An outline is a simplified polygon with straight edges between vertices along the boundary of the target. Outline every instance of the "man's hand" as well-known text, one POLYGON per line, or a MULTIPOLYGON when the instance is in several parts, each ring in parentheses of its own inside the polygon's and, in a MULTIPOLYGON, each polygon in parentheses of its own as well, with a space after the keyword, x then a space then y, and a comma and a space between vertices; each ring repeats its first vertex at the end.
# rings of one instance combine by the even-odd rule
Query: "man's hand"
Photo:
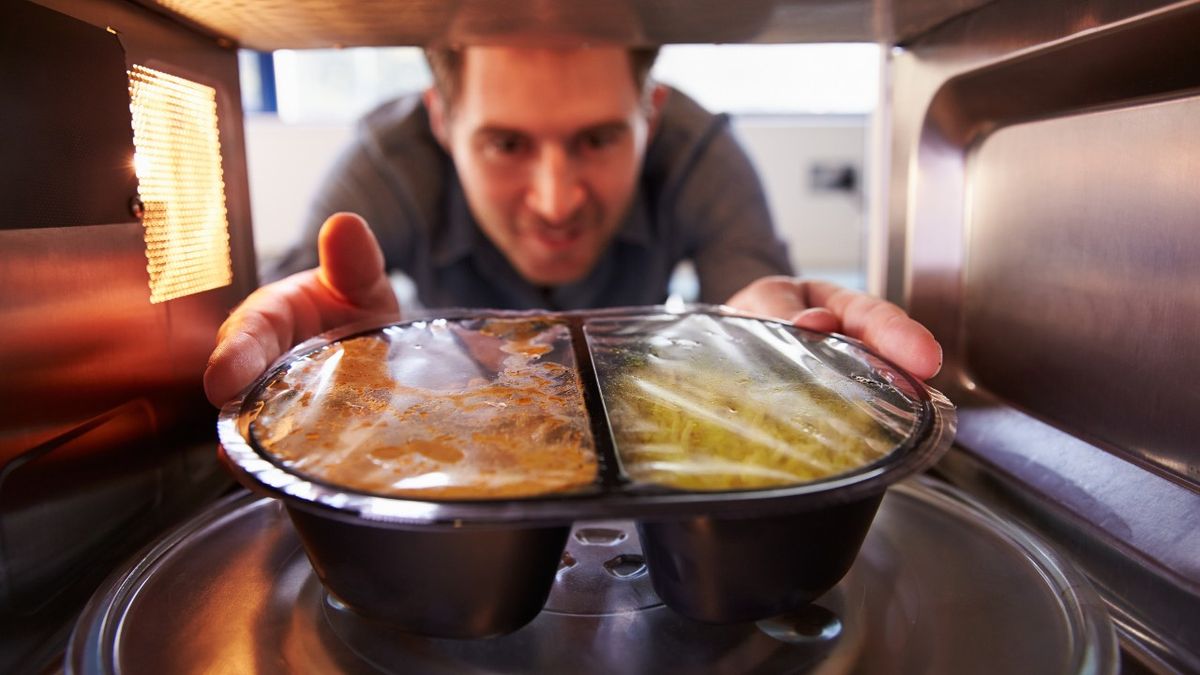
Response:
POLYGON ((231 314, 218 331, 216 348, 210 357, 204 377, 204 385, 208 400, 219 407, 247 386, 284 352, 303 340, 340 325, 378 315, 397 314, 399 307, 386 274, 382 252, 366 223, 357 215, 339 212, 324 222, 318 238, 319 267, 296 274, 256 290, 231 314))
POLYGON ((838 332, 860 340, 920 379, 929 379, 940 370, 942 359, 941 347, 928 329, 910 318, 897 306, 878 298, 820 281, 806 281, 784 276, 773 276, 760 279, 748 285, 724 303, 739 310, 789 321, 795 326, 822 332, 838 332))

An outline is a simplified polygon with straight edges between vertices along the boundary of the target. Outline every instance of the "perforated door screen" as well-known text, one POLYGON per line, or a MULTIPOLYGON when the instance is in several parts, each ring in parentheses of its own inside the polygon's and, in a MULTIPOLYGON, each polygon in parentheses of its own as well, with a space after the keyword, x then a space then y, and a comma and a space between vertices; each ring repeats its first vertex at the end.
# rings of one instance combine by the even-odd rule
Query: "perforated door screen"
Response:
POLYGON ((231 284, 232 276, 229 233, 217 123, 216 92, 212 88, 135 64, 129 72, 135 151, 134 163, 142 202, 151 299, 152 304, 231 284))

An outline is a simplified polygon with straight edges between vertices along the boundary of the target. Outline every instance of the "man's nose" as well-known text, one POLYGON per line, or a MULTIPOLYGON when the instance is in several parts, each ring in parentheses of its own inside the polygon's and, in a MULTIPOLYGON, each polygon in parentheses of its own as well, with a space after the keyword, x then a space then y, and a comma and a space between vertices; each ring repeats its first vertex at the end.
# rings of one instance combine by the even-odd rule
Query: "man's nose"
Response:
POLYGON ((578 211, 586 199, 586 190, 570 155, 564 148, 552 146, 541 151, 534 166, 529 189, 526 198, 526 204, 533 212, 551 224, 558 224, 567 220, 578 211))

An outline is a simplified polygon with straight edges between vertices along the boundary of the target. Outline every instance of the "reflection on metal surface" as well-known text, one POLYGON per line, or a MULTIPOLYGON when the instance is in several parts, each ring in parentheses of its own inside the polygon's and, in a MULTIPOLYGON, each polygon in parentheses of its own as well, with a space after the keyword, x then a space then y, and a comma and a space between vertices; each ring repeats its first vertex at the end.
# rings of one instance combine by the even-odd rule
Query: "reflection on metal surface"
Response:
POLYGON ((6 291, 0 295, 0 313, 5 325, 5 339, 0 342, 0 362, 4 363, 3 421, 0 425, 0 464, 106 410, 171 386, 171 359, 161 335, 166 317, 146 301, 147 276, 141 224, 133 222, 127 224, 0 231, 0 281, 6 291))
POLYGON ((1135 617, 1157 658, 1185 669, 1200 669, 1200 626, 1179 619, 1200 606, 1200 568, 1180 562, 1200 557, 1191 529, 1200 492, 1199 422, 1195 337, 1200 331, 1198 211, 1200 89, 1200 2, 1126 4, 1107 0, 1071 0, 1048 17, 1041 2, 1005 0, 984 7, 966 20, 948 22, 892 56, 895 103, 891 214, 893 242, 891 297, 898 299, 906 282, 910 308, 946 345, 946 366, 938 382, 960 406, 959 443, 970 457, 946 462, 948 475, 1004 503, 1064 544, 1102 585, 1118 616, 1135 617))
POLYGON ((151 303, 156 303, 227 285, 233 282, 216 104, 215 89, 136 64, 129 71, 131 104, 136 152, 134 159, 142 202, 151 303))
POLYGON ((195 504, 215 498, 227 485, 228 479, 213 467, 211 446, 202 442, 185 447, 181 439, 166 453, 153 435, 159 432, 153 408, 144 400, 117 407, 29 450, 0 468, 0 670, 17 673, 59 656, 78 609, 103 579, 146 540, 189 513, 195 504))
POLYGON ((1193 525, 1194 515, 1200 511, 1200 496, 1155 474, 1132 468, 1118 458, 1002 407, 981 407, 964 411, 964 422, 969 419, 958 440, 986 459, 962 452, 950 454, 938 471, 980 498, 1038 529, 1081 563, 1110 603, 1110 612, 1132 651, 1151 653, 1153 659, 1172 664, 1171 671, 1196 671, 1195 663, 1189 652, 1190 627, 1200 612, 1200 602, 1190 587, 1200 565, 1200 534, 1193 525), (1100 537, 1160 557, 1153 564, 1097 545, 1097 535, 1081 535, 1083 528, 1102 528, 1100 537), (1085 484, 1068 482, 1080 476, 1122 484, 1126 490, 1086 492, 1085 484), (1089 522, 1083 525, 1075 515, 1063 512, 1062 502, 1089 514, 1089 522), (1146 508, 1147 495, 1153 495, 1153 508, 1146 508))
MULTIPOLYGON (((694 673, 1014 673, 1113 673, 1116 667, 1116 642, 1099 599, 1079 574, 1041 543, 931 480, 901 484, 888 493, 854 568, 838 586, 806 610, 759 623, 707 624, 687 620, 660 604, 631 605, 618 592, 608 613, 595 611, 613 589, 631 583, 598 572, 595 585, 555 585, 559 601, 525 627, 503 637, 480 640, 442 640, 417 637, 356 616, 326 596, 279 504, 247 494, 234 496, 162 541, 139 565, 129 569, 95 597, 77 625, 67 662, 73 673, 199 673, 222 669, 241 672, 268 663, 273 671, 299 673, 453 672, 694 673)), ((602 558, 578 561, 576 567, 601 563, 602 558)), ((632 533, 632 522, 610 525, 632 533)))
POLYGON ((74 19, 24 1, 9 0, 0 4, 0 92, 0 126, 5 132, 0 171, 0 229, 102 224, 129 219, 129 199, 136 194, 136 181, 128 160, 133 152, 121 46, 113 35, 74 19))
POLYGON ((16 134, 10 141, 30 144, 29 153, 45 165, 17 163, 31 174, 59 179, 52 198, 40 199, 37 219, 14 219, 9 211, 0 232, 0 316, 5 332, 0 344, 0 584, 0 672, 38 672, 62 651, 70 625, 83 603, 107 573, 159 531, 229 485, 215 460, 212 409, 202 396, 201 377, 218 325, 255 282, 249 227, 240 113, 235 96, 217 95, 235 284, 153 305, 149 302, 146 246, 142 224, 130 215, 130 199, 136 195, 128 73, 130 60, 188 73, 200 73, 220 92, 236 91, 236 54, 177 24, 122 0, 40 0, 55 13, 23 1, 0 3, 0 34, 28 52, 4 61, 1 79, 10 73, 9 62, 33 67, 36 87, 58 89, 68 104, 47 105, 41 95, 11 96, 0 108, 48 127, 54 134, 16 134), (36 54, 60 55, 66 64, 37 60, 36 54), (104 210, 89 207, 96 196, 107 201, 104 210), (58 70, 79 67, 72 77, 58 77, 58 70), (116 129, 124 143, 115 145, 108 131, 116 129), (104 26, 119 26, 120 43, 104 26))
POLYGON ((840 637, 843 629, 842 621, 837 614, 818 604, 810 604, 784 615, 757 622, 758 628, 772 638, 785 642, 812 644, 831 643, 840 637))
POLYGON ((1200 97, 1008 126, 990 135, 976 148, 968 171, 970 220, 963 308, 963 355, 967 372, 979 386, 1054 421, 1078 435, 1094 438, 1200 485, 1200 414, 1200 351, 1195 348, 1200 325, 1200 97))
POLYGON ((147 300, 144 245, 140 223, 0 231, 0 316, 6 327, 0 346, 3 385, 0 389, 0 553, 0 671, 8 672, 18 663, 34 664, 63 648, 54 639, 106 573, 154 533, 198 501, 210 498, 227 483, 214 460, 210 411, 199 390, 196 367, 181 369, 187 359, 202 365, 217 325, 201 314, 180 308, 175 317, 191 326, 174 332, 173 346, 167 337, 167 305, 151 306, 147 300))
POLYGON ((137 401, 106 413, 7 462, 0 471, 0 598, 7 610, 29 614, 67 588, 61 580, 69 574, 94 564, 104 540, 127 528, 131 519, 141 515, 158 500, 158 487, 151 471, 106 489, 106 475, 118 466, 127 467, 140 463, 153 467, 153 454, 146 441, 146 430, 156 431, 153 409, 143 401, 137 401), (89 508, 64 521, 64 528, 54 532, 44 529, 40 514, 65 508, 63 503, 79 499, 90 502, 89 508), (111 448, 101 460, 95 448, 111 448))
POLYGON ((601 615, 614 612, 631 611, 663 605, 655 593, 641 557, 641 543, 636 529, 627 521, 593 521, 582 527, 576 527, 567 542, 564 558, 568 556, 572 564, 560 568, 545 605, 545 611, 577 615, 601 615), (637 562, 624 570, 636 573, 625 577, 613 577, 609 566, 618 566, 617 560, 632 561, 636 556, 637 562))
POLYGON ((139 0, 145 4, 183 16, 198 25, 253 49, 320 48, 357 46, 422 45, 440 41, 467 43, 559 40, 580 43, 657 44, 685 43, 902 41, 950 18, 985 4, 987 0, 815 0, 610 0, 602 3, 585 0, 458 0, 410 0, 400 3, 378 0, 288 2, 272 0, 250 3, 239 0, 139 0))

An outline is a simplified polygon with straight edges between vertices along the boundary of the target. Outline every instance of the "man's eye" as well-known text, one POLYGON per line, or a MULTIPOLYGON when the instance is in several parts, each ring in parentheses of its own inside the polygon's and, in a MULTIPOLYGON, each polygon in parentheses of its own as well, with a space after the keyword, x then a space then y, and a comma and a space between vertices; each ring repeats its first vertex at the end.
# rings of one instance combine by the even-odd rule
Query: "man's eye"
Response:
POLYGON ((585 132, 581 135, 578 140, 580 148, 585 151, 589 151, 602 150, 615 144, 619 138, 619 131, 608 129, 585 132))
POLYGON ((490 137, 487 141, 485 148, 490 153, 499 156, 516 156, 521 154, 527 150, 529 145, 526 139, 516 135, 498 135, 490 137))

